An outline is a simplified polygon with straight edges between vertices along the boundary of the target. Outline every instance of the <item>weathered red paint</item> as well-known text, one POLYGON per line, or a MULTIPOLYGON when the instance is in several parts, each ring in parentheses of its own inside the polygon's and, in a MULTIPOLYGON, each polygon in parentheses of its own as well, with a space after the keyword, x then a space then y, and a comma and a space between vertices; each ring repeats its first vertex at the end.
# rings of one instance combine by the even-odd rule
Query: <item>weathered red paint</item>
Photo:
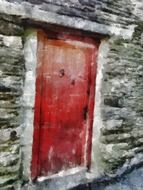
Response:
POLYGON ((60 34, 60 36, 56 36, 56 39, 49 37, 45 33, 40 31, 38 34, 38 61, 37 72, 36 91, 35 108, 34 127, 33 150, 32 167, 31 165, 32 173, 32 178, 49 175, 59 172, 61 170, 79 166, 90 166, 91 143, 93 115, 94 101, 95 81, 96 69, 96 59, 98 43, 93 42, 90 38, 82 37, 78 37, 60 34))

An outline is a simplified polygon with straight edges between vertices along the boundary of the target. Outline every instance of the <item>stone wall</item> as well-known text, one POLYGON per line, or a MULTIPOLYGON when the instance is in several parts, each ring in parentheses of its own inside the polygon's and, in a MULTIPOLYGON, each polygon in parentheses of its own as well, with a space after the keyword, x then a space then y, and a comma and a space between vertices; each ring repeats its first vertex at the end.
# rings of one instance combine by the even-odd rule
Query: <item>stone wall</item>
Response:
POLYGON ((100 140, 102 149, 101 153, 103 160, 106 164, 106 171, 113 173, 118 173, 122 172, 133 165, 143 162, 143 111, 142 107, 143 103, 143 83, 142 85, 143 77, 143 56, 142 33, 142 27, 140 26, 136 28, 136 29, 132 40, 125 40, 118 38, 111 38, 109 41, 109 45, 110 49, 107 57, 107 61, 104 72, 104 76, 102 86, 102 102, 101 109, 103 122, 103 126, 101 130, 101 138, 100 140))
POLYGON ((7 13, 7 9, 9 9, 9 14, 14 15, 20 16, 24 21, 28 21, 33 22, 39 24, 41 21, 44 25, 49 24, 54 24, 66 27, 71 27, 76 29, 80 29, 84 31, 88 31, 100 33, 100 34, 113 35, 121 36, 125 38, 131 38, 133 32, 136 25, 135 23, 137 19, 136 12, 136 7, 133 2, 129 0, 125 2, 123 0, 118 1, 110 0, 108 1, 104 0, 100 1, 96 0, 86 0, 82 1, 78 0, 69 0, 71 1, 63 0, 58 0, 60 1, 55 0, 51 1, 52 0, 44 0, 42 1, 38 0, 34 1, 30 0, 0 0, 0 12, 7 13))
POLYGON ((10 0, 10 2, 17 2, 25 4, 28 3, 35 4, 33 5, 39 6, 39 9, 44 10, 50 12, 55 12, 60 15, 67 15, 71 17, 81 18, 99 23, 109 25, 120 24, 119 28, 120 27, 127 27, 126 23, 128 22, 128 24, 133 24, 135 18, 133 14, 132 14, 134 7, 130 0, 126 0, 126 1, 122 0, 118 1, 110 0, 109 1, 105 0, 42 0, 44 1, 36 0, 10 0))
MULTIPOLYGON (((22 25, 25 24, 25 28, 29 27, 27 20, 34 21, 38 27, 48 24, 56 24, 100 33, 106 35, 100 47, 99 56, 97 81, 99 78, 100 90, 98 109, 97 111, 95 107, 95 119, 99 117, 100 120, 96 121, 94 127, 95 138, 99 135, 93 146, 93 154, 95 161, 93 160, 92 165, 96 164, 102 175, 105 174, 109 176, 121 175, 126 170, 134 165, 143 163, 143 111, 142 107, 143 99, 142 97, 143 93, 143 60, 142 56, 143 48, 143 36, 142 32, 143 26, 141 12, 143 6, 140 1, 132 0, 107 0, 42 0, 30 0, 26 1, 16 0, 9 0, 13 4, 6 6, 0 6, 0 11, 8 13, 8 7, 10 12, 13 16, 0 15, 0 79, 0 124, 1 128, 0 135, 1 148, 0 161, 0 187, 2 190, 6 187, 13 187, 16 181, 18 182, 20 175, 20 165, 21 161, 20 144, 20 136, 22 127, 28 126, 29 121, 32 126, 32 116, 28 118, 30 109, 33 109, 33 104, 27 100, 27 94, 24 94, 25 102, 24 113, 21 114, 23 105, 21 103, 22 91, 31 80, 34 85, 34 79, 26 78, 24 87, 23 82, 24 76, 28 77, 27 73, 34 72, 35 68, 31 67, 34 62, 27 59, 27 68, 25 68, 23 56, 22 36, 23 30, 22 25), (30 120, 26 123, 22 120, 25 116, 30 120), (18 14, 19 18, 13 17, 18 14)), ((27 40, 25 43, 28 51, 25 55, 31 54, 32 50, 27 40)), ((23 149, 27 149, 26 146, 31 146, 32 142, 30 138, 29 145, 26 141, 22 141, 23 149)), ((29 127, 25 130, 29 133, 29 127)), ((93 174, 96 173, 93 166, 93 174)), ((29 170, 24 172, 29 174, 29 170)))
POLYGON ((24 30, 17 25, 13 23, 13 18, 4 15, 0 15, 0 24, 1 22, 0 29, 0 190, 10 189, 11 190, 14 185, 17 189, 17 181, 19 180, 20 172, 21 159, 20 158, 20 145, 21 123, 21 102, 22 90, 24 75, 24 62, 22 40, 20 36, 24 30))

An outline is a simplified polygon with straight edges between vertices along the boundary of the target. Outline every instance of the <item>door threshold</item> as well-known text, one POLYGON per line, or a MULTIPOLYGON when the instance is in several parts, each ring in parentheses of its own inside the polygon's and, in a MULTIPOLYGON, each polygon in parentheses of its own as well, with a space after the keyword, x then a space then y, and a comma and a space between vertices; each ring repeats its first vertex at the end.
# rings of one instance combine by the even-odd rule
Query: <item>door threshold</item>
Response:
POLYGON ((64 170, 56 174, 48 176, 45 176, 37 178, 37 180, 36 185, 38 190, 40 189, 45 190, 67 190, 75 187, 86 182, 86 176, 87 168, 85 167, 76 167, 71 169, 65 170, 64 170))

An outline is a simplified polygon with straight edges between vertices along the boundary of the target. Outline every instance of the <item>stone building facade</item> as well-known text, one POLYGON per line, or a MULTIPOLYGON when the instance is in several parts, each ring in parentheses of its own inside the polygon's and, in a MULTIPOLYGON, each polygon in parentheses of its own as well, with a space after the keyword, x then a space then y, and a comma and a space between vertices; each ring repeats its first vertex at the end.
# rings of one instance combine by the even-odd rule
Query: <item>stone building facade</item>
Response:
POLYGON ((128 170, 137 165, 142 165, 143 159, 143 111, 142 107, 143 99, 143 32, 143 19, 142 15, 143 3, 137 0, 122 0, 118 1, 110 0, 42 0, 0 0, 0 190, 37 189, 69 189, 79 184, 86 183, 103 178, 110 179, 123 174, 128 170), (61 177, 57 176, 53 179, 42 179, 37 182, 31 182, 30 168, 32 155, 33 133, 33 122, 34 112, 35 90, 37 55, 36 56, 37 40, 37 29, 47 30, 51 27, 54 28, 62 27, 66 30, 71 29, 74 31, 79 31, 92 37, 98 36, 101 41, 98 52, 97 67, 96 88, 93 129, 92 150, 91 167, 90 171, 83 170, 79 171, 74 171, 61 177))

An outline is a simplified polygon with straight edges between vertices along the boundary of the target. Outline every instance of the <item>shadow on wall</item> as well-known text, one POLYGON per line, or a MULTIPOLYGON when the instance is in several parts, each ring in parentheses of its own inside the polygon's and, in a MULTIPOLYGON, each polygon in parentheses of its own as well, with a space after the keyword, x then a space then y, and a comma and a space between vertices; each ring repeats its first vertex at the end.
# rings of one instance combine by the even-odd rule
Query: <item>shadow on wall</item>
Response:
POLYGON ((127 173, 123 176, 109 181, 103 181, 98 183, 94 182, 90 184, 82 185, 72 189, 70 190, 142 190, 143 188, 143 167, 141 167, 137 166, 136 168, 132 168, 132 170, 127 172, 131 172, 129 173, 127 173))

